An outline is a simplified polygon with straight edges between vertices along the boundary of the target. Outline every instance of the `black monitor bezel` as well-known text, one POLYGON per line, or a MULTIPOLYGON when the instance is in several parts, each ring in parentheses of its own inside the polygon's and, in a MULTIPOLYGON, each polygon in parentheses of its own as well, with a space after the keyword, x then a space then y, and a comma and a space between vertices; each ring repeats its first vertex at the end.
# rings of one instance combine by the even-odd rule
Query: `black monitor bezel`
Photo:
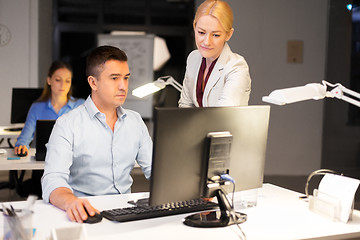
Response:
POLYGON ((270 106, 228 107, 196 108, 156 108, 154 114, 155 125, 154 126, 154 140, 152 170, 150 185, 150 194, 149 205, 158 205, 170 202, 183 201, 195 198, 203 197, 204 189, 202 189, 206 180, 203 176, 203 169, 202 169, 205 153, 205 137, 208 132, 224 131, 228 131, 234 135, 234 142, 232 145, 232 153, 230 171, 230 175, 234 174, 233 178, 238 181, 236 185, 236 191, 261 187, 262 185, 265 163, 265 158, 270 110, 270 106), (185 156, 190 154, 192 156, 196 155, 197 161, 189 161, 185 156), (183 143, 180 142, 172 143, 170 139, 177 139, 175 138, 184 139, 183 143), (240 166, 253 159, 253 166, 240 166), (246 156, 247 160, 241 159, 235 159, 236 156, 246 156), (196 117, 201 116, 197 121, 202 121, 202 124, 194 123, 196 117), (240 182, 245 178, 251 179, 248 183, 240 182), (239 143, 239 138, 246 139, 247 142, 239 143), (171 159, 171 156, 175 156, 175 159, 184 159, 182 161, 171 159), (241 151, 246 151, 247 148, 251 151, 247 153, 241 153, 241 151), (212 124, 208 124, 211 119, 212 124), (182 148, 187 145, 186 149, 182 148))
POLYGON ((25 123, 29 109, 30 109, 32 103, 36 101, 40 97, 43 90, 42 88, 13 88, 12 91, 11 111, 11 115, 10 120, 11 124, 21 123, 25 123))

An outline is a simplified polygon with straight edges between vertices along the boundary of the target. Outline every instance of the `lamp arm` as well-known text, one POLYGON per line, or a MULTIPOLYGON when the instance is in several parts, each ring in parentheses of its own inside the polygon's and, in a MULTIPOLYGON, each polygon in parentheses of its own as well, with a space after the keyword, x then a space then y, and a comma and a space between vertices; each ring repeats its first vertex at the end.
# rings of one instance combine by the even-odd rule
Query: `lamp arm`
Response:
POLYGON ((180 92, 182 91, 182 85, 175 80, 176 79, 170 78, 173 80, 169 83, 180 92))
POLYGON ((175 80, 172 76, 165 76, 158 78, 164 80, 166 85, 171 85, 180 92, 182 91, 182 85, 175 80))
POLYGON ((325 81, 322 83, 330 86, 335 88, 330 91, 331 92, 327 92, 326 96, 329 97, 335 97, 343 100, 359 107, 360 107, 360 101, 356 99, 360 99, 360 94, 352 90, 346 88, 340 84, 331 84, 325 81), (345 96, 344 94, 345 93, 349 96, 345 96), (347 97, 350 96, 352 97, 347 97))

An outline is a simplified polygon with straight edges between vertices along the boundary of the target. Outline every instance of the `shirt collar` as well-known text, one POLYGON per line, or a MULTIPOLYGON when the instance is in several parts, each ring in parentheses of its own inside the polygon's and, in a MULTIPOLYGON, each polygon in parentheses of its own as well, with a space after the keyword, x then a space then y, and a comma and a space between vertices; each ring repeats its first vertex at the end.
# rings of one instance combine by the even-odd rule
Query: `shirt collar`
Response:
MULTIPOLYGON (((84 104, 90 116, 90 117, 94 117, 98 114, 101 113, 96 106, 93 101, 91 97, 91 95, 90 94, 84 103, 84 104)), ((117 109, 117 112, 118 118, 124 119, 126 116, 125 108, 124 110, 120 105, 117 109)))

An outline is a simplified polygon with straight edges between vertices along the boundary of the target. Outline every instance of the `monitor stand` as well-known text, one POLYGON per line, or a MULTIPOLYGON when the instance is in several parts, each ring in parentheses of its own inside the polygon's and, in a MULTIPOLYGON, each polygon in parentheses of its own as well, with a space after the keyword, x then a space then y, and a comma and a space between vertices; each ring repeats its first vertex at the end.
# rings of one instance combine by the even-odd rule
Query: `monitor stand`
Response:
POLYGON ((149 198, 140 198, 142 199, 138 199, 136 202, 132 200, 128 201, 128 203, 133 205, 137 207, 142 207, 149 206, 149 198))
POLYGON ((183 222, 186 225, 194 227, 201 227, 205 228, 216 227, 223 227, 228 226, 234 224, 239 224, 245 222, 247 219, 247 215, 243 213, 236 212, 231 205, 225 193, 221 189, 217 189, 216 195, 218 202, 220 210, 203 212, 194 214, 186 217, 183 222))

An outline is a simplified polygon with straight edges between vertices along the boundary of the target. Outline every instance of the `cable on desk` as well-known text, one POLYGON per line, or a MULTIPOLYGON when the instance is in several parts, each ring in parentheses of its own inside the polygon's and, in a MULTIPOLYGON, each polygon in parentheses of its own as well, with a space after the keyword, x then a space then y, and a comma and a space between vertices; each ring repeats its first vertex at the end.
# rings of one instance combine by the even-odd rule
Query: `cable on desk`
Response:
MULTIPOLYGON (((245 240, 247 239, 246 235, 240 226, 240 222, 239 224, 236 218, 237 218, 235 214, 234 205, 234 201, 235 185, 235 181, 230 175, 226 174, 223 174, 219 177, 223 180, 231 182, 233 186, 231 201, 231 205, 232 211, 230 212, 230 216, 232 219, 236 224, 235 224, 239 230, 241 234, 240 236, 239 234, 240 239, 245 240)), ((220 185, 221 190, 226 194, 226 197, 228 194, 224 188, 220 185)), ((245 215, 245 219, 247 216, 248 215, 245 215)))
POLYGON ((320 169, 318 170, 317 170, 311 173, 308 177, 306 182, 305 189, 306 198, 308 199, 309 197, 308 189, 310 180, 311 180, 313 176, 320 175, 324 175, 328 173, 330 173, 340 175, 344 175, 342 174, 341 174, 333 170, 327 169, 320 169))

